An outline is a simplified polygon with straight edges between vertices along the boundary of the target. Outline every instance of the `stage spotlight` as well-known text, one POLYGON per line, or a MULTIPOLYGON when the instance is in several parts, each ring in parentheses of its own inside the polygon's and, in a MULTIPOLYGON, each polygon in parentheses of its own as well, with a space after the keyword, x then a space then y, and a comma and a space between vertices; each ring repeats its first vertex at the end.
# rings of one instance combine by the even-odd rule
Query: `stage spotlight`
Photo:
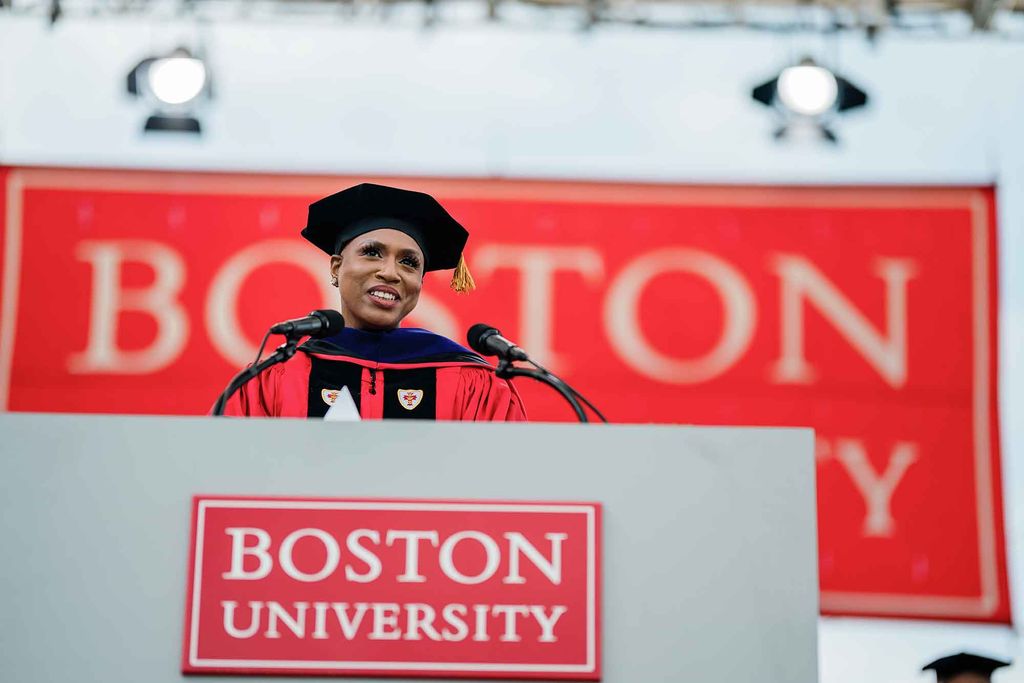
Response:
POLYGON ((209 75, 205 62, 195 57, 185 48, 179 48, 167 56, 146 58, 133 68, 128 76, 127 89, 130 94, 145 99, 156 111, 147 119, 144 129, 148 131, 161 131, 201 133, 201 125, 195 115, 195 108, 210 95, 209 75))
POLYGON ((781 103, 794 113, 807 116, 818 116, 832 109, 838 99, 838 84, 834 75, 825 68, 811 64, 803 64, 785 68, 779 75, 777 83, 777 94, 781 103))
POLYGON ((178 56, 155 60, 150 66, 148 72, 149 85, 155 97, 167 105, 181 105, 192 101, 202 93, 206 83, 206 68, 202 61, 191 57, 178 56))
POLYGON ((775 131, 775 137, 782 138, 795 129, 806 130, 810 128, 816 130, 820 136, 835 143, 836 137, 828 126, 831 116, 867 104, 868 97, 865 92, 845 79, 817 64, 810 57, 805 57, 796 65, 785 68, 778 76, 754 88, 752 92, 753 99, 776 110, 782 119, 780 127, 775 131))

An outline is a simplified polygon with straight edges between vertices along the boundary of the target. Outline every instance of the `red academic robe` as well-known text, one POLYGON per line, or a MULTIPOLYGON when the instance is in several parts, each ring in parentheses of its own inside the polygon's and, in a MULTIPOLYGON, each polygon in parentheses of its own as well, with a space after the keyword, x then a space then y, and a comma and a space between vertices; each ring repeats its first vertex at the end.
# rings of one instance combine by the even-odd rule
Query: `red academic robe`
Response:
POLYGON ((493 367, 476 354, 441 336, 419 329, 400 329, 387 332, 368 332, 346 328, 338 335, 326 339, 309 341, 299 347, 299 353, 286 363, 274 366, 246 385, 228 401, 224 414, 238 416, 291 417, 322 417, 333 403, 342 387, 347 387, 363 419, 406 419, 523 421, 527 419, 521 399, 513 384, 495 376, 493 367))

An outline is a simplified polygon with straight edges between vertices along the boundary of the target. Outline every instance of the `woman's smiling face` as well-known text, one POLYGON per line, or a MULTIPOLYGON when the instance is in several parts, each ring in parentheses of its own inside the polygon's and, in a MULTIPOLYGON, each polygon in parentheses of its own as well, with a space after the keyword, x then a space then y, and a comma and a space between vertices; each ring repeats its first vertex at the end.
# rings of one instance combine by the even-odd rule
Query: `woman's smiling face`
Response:
POLYGON ((340 253, 331 257, 331 272, 338 280, 342 312, 346 327, 367 330, 387 330, 396 328, 404 317, 414 309, 417 304, 422 285, 424 270, 424 255, 416 241, 404 232, 387 228, 382 228, 360 235, 349 242, 340 253))

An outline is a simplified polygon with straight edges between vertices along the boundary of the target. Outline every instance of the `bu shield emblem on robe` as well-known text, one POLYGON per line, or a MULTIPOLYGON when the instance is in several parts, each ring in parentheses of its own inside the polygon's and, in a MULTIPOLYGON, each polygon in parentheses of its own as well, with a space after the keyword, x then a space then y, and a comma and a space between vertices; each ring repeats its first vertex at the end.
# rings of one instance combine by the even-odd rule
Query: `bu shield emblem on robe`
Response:
POLYGON ((397 393, 400 404, 406 409, 411 411, 417 407, 422 400, 424 394, 424 390, 399 389, 397 393))
POLYGON ((325 403, 332 406, 334 405, 339 395, 340 390, 336 389, 323 389, 321 393, 322 398, 325 403))

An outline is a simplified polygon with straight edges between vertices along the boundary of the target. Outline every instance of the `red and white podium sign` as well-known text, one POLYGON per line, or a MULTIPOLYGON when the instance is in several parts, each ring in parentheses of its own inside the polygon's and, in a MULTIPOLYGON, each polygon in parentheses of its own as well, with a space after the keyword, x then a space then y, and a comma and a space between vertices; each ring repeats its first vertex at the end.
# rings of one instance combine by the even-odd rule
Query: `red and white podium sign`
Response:
POLYGON ((192 542, 183 660, 183 672, 327 674, 599 680, 600 505, 591 503, 537 503, 201 497, 194 498, 192 542))

